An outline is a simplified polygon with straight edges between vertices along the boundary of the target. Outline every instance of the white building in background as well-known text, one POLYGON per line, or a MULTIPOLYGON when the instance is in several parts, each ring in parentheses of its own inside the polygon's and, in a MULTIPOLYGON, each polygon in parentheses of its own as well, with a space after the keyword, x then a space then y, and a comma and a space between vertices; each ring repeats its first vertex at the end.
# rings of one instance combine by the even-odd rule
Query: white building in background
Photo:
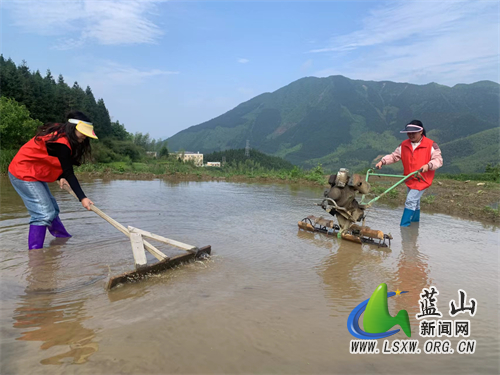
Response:
POLYGON ((221 167, 221 162, 207 162, 205 166, 210 167, 221 167))
POLYGON ((194 165, 199 167, 203 166, 203 154, 185 151, 186 152, 176 152, 177 157, 181 158, 182 162, 193 161, 194 165))

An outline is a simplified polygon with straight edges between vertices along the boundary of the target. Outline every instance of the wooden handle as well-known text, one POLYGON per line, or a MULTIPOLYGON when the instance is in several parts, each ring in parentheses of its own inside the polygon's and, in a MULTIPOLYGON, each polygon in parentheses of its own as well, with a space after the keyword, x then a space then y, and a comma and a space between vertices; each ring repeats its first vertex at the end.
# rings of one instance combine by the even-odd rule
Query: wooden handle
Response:
POLYGON ((78 199, 78 198, 74 192, 69 185, 65 184, 63 184, 62 189, 66 190, 69 193, 75 198, 78 199))
MULTIPOLYGON (((128 237, 130 238, 130 234, 127 228, 106 214, 98 208, 93 204, 91 204, 90 209, 117 229, 128 237)), ((159 260, 168 259, 170 258, 167 256, 151 244, 144 240, 144 245, 147 250, 154 256, 159 260)), ((74 198, 79 199, 69 185, 63 184, 63 189, 70 193, 74 198)))
MULTIPOLYGON (((122 225, 103 212, 98 208, 95 205, 91 204, 90 209, 112 225, 117 229, 123 233, 127 235, 129 235, 127 228, 122 225)), ((79 199, 69 185, 64 184, 63 189, 67 191, 74 197, 77 199, 79 199)))

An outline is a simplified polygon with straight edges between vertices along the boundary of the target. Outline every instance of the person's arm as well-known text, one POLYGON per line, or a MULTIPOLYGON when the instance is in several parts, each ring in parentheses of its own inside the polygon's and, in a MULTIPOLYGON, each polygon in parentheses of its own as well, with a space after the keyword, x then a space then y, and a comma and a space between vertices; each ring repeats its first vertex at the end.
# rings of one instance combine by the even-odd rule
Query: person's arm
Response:
POLYGON ((379 169, 383 166, 381 165, 387 165, 395 163, 401 160, 401 144, 394 152, 390 154, 385 156, 377 163, 376 167, 379 169))
POLYGON ((47 143, 47 150, 49 155, 53 156, 58 158, 60 162, 62 170, 62 175, 58 178, 65 178, 70 186, 77 196, 80 201, 86 197, 74 173, 71 157, 71 150, 66 145, 59 143, 47 143))
POLYGON ((431 159, 428 164, 429 168, 429 170, 436 170, 442 166, 443 164, 443 160, 442 156, 441 151, 436 142, 434 142, 431 151, 431 159))
POLYGON ((61 165, 62 171, 63 171, 59 179, 65 179, 76 195, 82 204, 82 206, 89 210, 90 208, 90 204, 94 204, 86 196, 83 191, 74 173, 73 166, 71 158, 71 151, 68 146, 60 143, 46 143, 48 153, 50 156, 57 157, 61 165))
POLYGON ((435 170, 439 168, 443 165, 443 160, 441 155, 441 151, 438 146, 434 141, 432 148, 431 149, 431 159, 428 163, 423 165, 420 170, 425 173, 426 172, 430 170, 435 170))

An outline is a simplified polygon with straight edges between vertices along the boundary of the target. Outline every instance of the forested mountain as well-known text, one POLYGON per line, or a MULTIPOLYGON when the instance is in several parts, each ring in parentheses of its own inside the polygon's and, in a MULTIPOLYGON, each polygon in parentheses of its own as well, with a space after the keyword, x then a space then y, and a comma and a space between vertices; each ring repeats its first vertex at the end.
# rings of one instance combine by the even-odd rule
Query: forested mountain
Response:
POLYGON ((369 167, 377 157, 393 151, 406 136, 398 132, 411 120, 418 119, 424 123, 429 137, 437 142, 442 147, 445 164, 441 171, 456 172, 483 172, 487 163, 497 164, 500 160, 499 147, 499 115, 500 85, 490 81, 483 81, 472 84, 461 84, 450 87, 436 84, 418 85, 404 83, 352 80, 342 76, 331 76, 326 78, 309 77, 300 79, 272 93, 261 94, 218 117, 180 132, 168 139, 169 148, 173 150, 182 149, 206 153, 231 149, 243 148, 249 139, 251 147, 272 155, 283 157, 295 164, 307 167, 315 166, 319 162, 329 170, 345 167, 359 169, 369 167))
MULTIPOLYGON (((412 119, 422 119, 430 138, 438 142, 442 150, 445 163, 442 172, 483 172, 487 164, 497 165, 500 161, 500 137, 499 116, 500 84, 484 80, 473 84, 461 84, 449 87, 436 84, 418 85, 403 83, 352 80, 342 76, 332 76, 325 78, 308 77, 296 81, 272 93, 265 93, 239 105, 221 116, 182 131, 167 140, 169 150, 186 150, 207 153, 244 148, 248 139, 252 149, 283 158, 294 164, 309 168, 321 163, 326 170, 333 171, 341 167, 359 170, 371 166, 376 158, 394 150, 405 137, 399 130, 412 119)), ((37 126, 46 122, 60 122, 67 111, 77 109, 87 113, 93 121, 99 141, 93 143, 94 160, 98 162, 137 160, 144 156, 146 149, 159 151, 167 143, 149 139, 149 134, 138 133, 131 135, 119 121, 112 122, 103 99, 95 99, 90 86, 83 90, 76 82, 70 87, 60 74, 56 81, 49 69, 43 77, 39 71, 31 72, 25 61, 19 66, 0 55, 0 146, 4 155, 6 150, 14 151, 33 136, 37 126)))

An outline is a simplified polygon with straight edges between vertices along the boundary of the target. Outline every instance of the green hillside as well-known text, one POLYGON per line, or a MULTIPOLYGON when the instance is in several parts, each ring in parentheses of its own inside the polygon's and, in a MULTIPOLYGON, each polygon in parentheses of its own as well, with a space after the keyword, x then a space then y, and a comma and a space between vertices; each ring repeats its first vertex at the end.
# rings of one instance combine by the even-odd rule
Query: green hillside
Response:
POLYGON ((221 116, 182 131, 168 139, 169 148, 173 150, 186 149, 205 153, 244 148, 248 139, 252 148, 271 155, 282 157, 294 164, 309 168, 321 163, 329 171, 345 166, 353 169, 364 168, 372 164, 376 157, 393 151, 405 136, 398 131, 412 119, 420 119, 426 127, 429 137, 442 146, 447 172, 462 172, 483 171, 486 163, 499 163, 498 142, 499 122, 500 84, 484 80, 473 84, 462 84, 451 87, 436 84, 418 85, 404 83, 352 80, 342 76, 332 76, 325 78, 308 77, 300 79, 272 93, 265 93, 239 105, 221 116))
POLYGON ((500 158, 500 128, 493 128, 467 137, 459 139, 440 145, 443 155, 453 155, 452 159, 441 168, 442 172, 455 173, 461 172, 466 173, 478 172, 478 170, 483 171, 487 164, 496 165, 500 158), (478 163, 482 164, 478 168, 478 163))

